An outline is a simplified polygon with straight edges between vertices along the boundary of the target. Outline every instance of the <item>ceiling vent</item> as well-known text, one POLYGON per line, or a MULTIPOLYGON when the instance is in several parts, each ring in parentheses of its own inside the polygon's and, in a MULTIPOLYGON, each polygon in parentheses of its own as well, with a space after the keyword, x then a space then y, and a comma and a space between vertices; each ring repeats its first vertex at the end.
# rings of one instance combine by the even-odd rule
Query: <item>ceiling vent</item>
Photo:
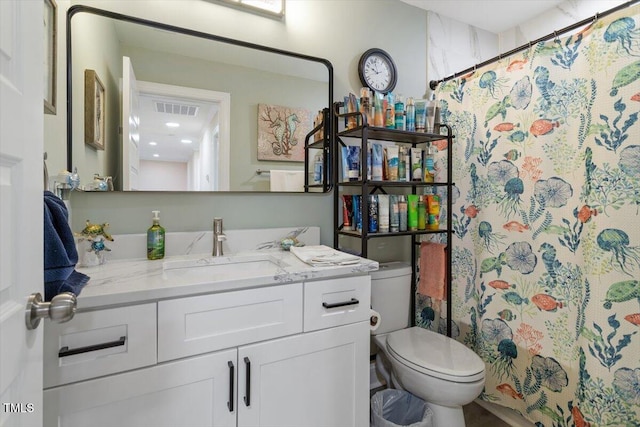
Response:
POLYGON ((195 105, 184 104, 163 102, 164 101, 154 101, 155 107, 156 112, 163 113, 186 116, 194 117, 198 114, 199 107, 195 105))

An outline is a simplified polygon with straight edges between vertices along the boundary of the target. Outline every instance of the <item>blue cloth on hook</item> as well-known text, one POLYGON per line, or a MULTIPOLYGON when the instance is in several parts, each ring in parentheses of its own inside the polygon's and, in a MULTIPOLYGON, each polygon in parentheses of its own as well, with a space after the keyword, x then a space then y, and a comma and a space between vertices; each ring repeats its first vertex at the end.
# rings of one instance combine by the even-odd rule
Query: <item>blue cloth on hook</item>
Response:
POLYGON ((45 301, 49 301, 56 295, 63 292, 71 292, 77 296, 89 280, 89 277, 74 270, 78 259, 78 255, 73 234, 68 224, 68 212, 62 200, 49 191, 44 191, 44 267, 45 301))

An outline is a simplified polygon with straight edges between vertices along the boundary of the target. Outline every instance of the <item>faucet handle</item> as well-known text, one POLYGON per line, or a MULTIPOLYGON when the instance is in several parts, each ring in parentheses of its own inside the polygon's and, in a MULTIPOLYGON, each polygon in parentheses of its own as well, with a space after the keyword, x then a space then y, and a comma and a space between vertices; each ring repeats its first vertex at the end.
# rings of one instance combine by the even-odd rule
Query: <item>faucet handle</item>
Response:
POLYGON ((217 241, 222 242, 222 241, 226 241, 227 240, 227 236, 224 234, 219 234, 217 237, 217 241))

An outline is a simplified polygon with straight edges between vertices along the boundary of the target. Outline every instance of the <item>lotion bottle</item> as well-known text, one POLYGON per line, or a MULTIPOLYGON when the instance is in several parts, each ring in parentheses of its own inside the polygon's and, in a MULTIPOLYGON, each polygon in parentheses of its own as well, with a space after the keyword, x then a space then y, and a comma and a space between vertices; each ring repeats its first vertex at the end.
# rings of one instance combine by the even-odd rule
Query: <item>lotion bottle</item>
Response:
POLYGON ((152 211, 153 215, 153 225, 147 230, 147 258, 150 260, 156 260, 164 258, 165 250, 165 229, 160 224, 159 211, 152 211))

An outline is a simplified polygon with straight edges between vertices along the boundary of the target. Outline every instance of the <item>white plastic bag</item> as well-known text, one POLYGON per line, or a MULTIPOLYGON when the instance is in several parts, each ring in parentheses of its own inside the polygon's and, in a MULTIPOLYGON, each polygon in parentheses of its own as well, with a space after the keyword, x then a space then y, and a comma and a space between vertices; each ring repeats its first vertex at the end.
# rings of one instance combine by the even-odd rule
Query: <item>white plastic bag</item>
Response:
POLYGON ((405 391, 392 389, 388 389, 377 392, 371 399, 371 427, 433 427, 433 413, 423 400, 405 391))

